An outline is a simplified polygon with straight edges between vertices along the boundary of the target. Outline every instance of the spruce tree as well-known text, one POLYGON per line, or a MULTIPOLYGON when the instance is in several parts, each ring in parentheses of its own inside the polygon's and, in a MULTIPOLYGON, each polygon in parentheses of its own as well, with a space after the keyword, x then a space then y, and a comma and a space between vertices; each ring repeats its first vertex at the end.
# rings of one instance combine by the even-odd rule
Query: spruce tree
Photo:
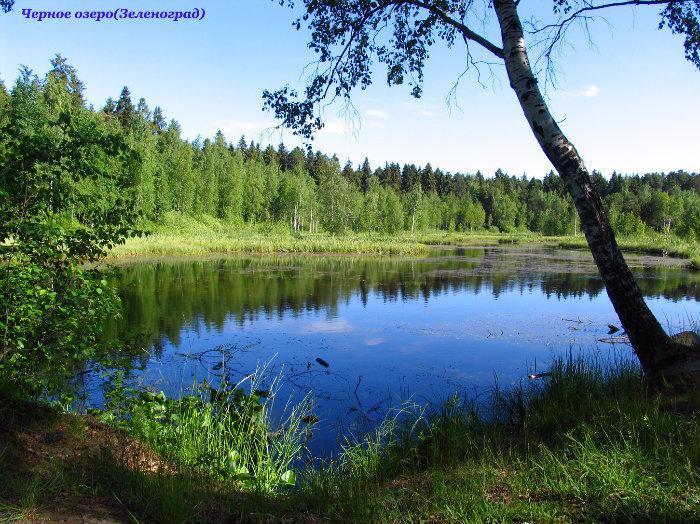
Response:
POLYGON ((151 122, 154 130, 157 133, 161 133, 165 130, 167 126, 165 118, 162 109, 158 106, 153 109, 151 122))
POLYGON ((364 161, 360 170, 359 177, 359 186, 362 192, 365 193, 367 192, 369 180, 372 175, 372 171, 367 156, 364 161))
POLYGON ((425 193, 432 193, 436 192, 437 187, 435 174, 432 167, 429 162, 421 171, 421 182, 422 188, 425 193))
POLYGON ((109 98, 108 98, 104 105, 102 109, 102 111, 105 115, 112 116, 115 114, 116 108, 116 103, 111 97, 109 98))
POLYGON ((115 112, 124 131, 128 132, 131 127, 131 122, 134 112, 134 105, 133 105, 128 87, 124 86, 115 107, 115 112))
POLYGON ((144 120, 148 122, 151 118, 151 113, 145 98, 141 97, 139 100, 136 107, 136 115, 140 116, 144 120))
POLYGON ((77 107, 82 107, 85 105, 84 94, 84 83, 78 78, 76 69, 68 63, 66 59, 57 53, 54 58, 50 62, 52 67, 48 74, 54 77, 64 85, 71 98, 73 105, 77 107))

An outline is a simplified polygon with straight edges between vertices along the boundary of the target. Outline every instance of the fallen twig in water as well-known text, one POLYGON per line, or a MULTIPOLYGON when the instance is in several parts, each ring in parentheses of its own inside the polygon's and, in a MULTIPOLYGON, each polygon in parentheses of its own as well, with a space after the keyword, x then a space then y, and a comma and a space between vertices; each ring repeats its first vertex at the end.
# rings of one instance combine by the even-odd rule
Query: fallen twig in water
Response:
POLYGON ((630 344, 629 340, 627 336, 618 336, 616 337, 606 337, 598 339, 599 342, 601 342, 609 344, 630 344))

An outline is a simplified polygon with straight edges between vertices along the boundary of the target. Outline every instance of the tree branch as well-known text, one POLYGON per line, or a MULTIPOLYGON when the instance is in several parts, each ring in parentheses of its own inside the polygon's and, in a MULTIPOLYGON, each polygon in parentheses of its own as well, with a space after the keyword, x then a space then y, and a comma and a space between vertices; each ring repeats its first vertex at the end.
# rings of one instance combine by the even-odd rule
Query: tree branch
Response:
POLYGON ((445 23, 452 26, 462 34, 464 38, 476 42, 500 59, 504 58, 503 50, 485 38, 478 34, 462 23, 449 16, 443 11, 435 6, 422 0, 400 0, 399 3, 408 4, 425 9, 439 18, 445 23))
POLYGON ((619 2, 613 2, 597 5, 589 5, 585 7, 582 7, 566 18, 555 24, 548 24, 534 31, 537 32, 556 27, 562 27, 586 12, 610 8, 613 7, 634 6, 649 5, 660 5, 691 2, 695 0, 626 0, 619 2))

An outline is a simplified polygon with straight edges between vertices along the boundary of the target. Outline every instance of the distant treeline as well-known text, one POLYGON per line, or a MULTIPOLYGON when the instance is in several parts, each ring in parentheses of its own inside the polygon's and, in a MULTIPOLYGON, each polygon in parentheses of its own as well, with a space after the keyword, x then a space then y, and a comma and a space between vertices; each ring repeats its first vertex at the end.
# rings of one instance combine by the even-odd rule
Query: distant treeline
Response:
MULTIPOLYGON (((427 228, 468 231, 488 229, 502 231, 528 230, 549 235, 571 234, 578 229, 572 202, 558 176, 551 172, 542 179, 510 176, 499 170, 492 176, 446 172, 431 166, 392 163, 373 168, 367 160, 360 166, 341 164, 336 156, 294 148, 262 146, 241 138, 237 143, 228 143, 220 131, 212 139, 186 141, 176 120, 167 121, 161 108, 150 109, 142 97, 135 105, 126 86, 116 100, 109 99, 102 108, 88 107, 83 96, 84 87, 73 67, 57 54, 43 79, 24 68, 9 92, 0 81, 0 165, 32 161, 32 176, 44 181, 36 185, 52 193, 53 211, 87 224, 95 212, 108 213, 118 201, 127 201, 146 219, 157 221, 164 213, 175 212, 191 215, 209 214, 231 223, 285 222, 296 231, 327 231, 337 233, 349 230, 390 232, 427 228), (51 158, 60 157, 64 165, 52 165, 51 158), (112 147, 125 142, 129 147, 112 147)), ((675 234, 686 239, 700 239, 700 174, 681 171, 629 176, 614 173, 609 181, 594 170, 593 182, 603 197, 615 230, 624 235, 635 235, 650 230, 675 234)), ((11 177, 2 177, 0 190, 13 191, 11 177)))

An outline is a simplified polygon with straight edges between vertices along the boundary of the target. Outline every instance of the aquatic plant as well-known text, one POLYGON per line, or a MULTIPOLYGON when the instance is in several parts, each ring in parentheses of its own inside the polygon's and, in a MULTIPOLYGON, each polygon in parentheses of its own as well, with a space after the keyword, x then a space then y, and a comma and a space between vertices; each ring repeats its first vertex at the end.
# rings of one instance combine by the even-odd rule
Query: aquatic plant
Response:
POLYGON ((283 411, 282 420, 276 421, 272 414, 276 381, 266 388, 261 384, 264 368, 260 368, 237 383, 225 379, 215 387, 206 382, 200 383, 178 398, 168 398, 163 392, 125 386, 119 375, 110 384, 105 408, 95 412, 103 421, 116 428, 122 429, 149 446, 175 468, 204 473, 217 480, 244 490, 273 491, 279 488, 294 486, 296 481, 295 467, 301 456, 307 435, 303 420, 311 410, 310 397, 296 404, 289 399, 283 411))

